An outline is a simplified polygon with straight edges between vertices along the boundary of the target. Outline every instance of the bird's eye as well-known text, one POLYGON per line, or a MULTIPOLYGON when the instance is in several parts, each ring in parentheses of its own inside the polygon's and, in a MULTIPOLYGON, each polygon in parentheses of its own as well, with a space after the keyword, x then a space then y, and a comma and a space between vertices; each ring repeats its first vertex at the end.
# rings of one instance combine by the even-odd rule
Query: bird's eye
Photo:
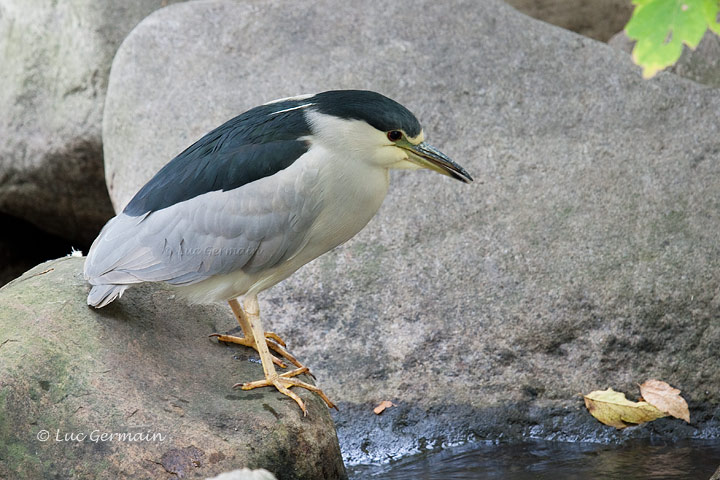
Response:
POLYGON ((393 142, 397 141, 401 139, 403 135, 401 131, 396 130, 392 130, 387 133, 387 137, 389 140, 393 142))

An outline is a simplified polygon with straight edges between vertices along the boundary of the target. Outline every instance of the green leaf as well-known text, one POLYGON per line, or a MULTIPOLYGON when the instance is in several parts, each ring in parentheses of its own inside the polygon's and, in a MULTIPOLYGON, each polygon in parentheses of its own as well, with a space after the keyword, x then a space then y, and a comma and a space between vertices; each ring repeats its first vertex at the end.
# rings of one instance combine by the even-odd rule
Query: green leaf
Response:
POLYGON ((679 59, 684 44, 694 49, 698 45, 708 27, 715 31, 720 31, 716 18, 718 11, 718 0, 633 0, 635 7, 633 14, 625 29, 628 37, 637 41, 632 53, 634 62, 643 67, 643 78, 650 78, 663 69, 673 64, 679 59))
POLYGON ((708 28, 716 34, 720 35, 720 24, 718 21, 718 14, 720 5, 715 1, 708 1, 704 3, 704 13, 706 21, 708 24, 708 28))

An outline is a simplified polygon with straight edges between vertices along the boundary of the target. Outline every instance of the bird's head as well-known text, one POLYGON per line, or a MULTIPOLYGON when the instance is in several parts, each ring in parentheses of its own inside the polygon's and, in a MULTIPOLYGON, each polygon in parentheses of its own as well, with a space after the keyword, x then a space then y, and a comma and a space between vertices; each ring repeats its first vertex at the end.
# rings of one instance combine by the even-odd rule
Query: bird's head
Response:
POLYGON ((313 134, 332 149, 355 152, 357 157, 369 162, 389 168, 426 168, 467 183, 472 182, 472 178, 463 168, 441 152, 424 141, 424 133, 418 120, 410 111, 400 104, 378 93, 358 90, 327 91, 313 96, 303 97, 306 107, 306 114, 312 126, 313 134))

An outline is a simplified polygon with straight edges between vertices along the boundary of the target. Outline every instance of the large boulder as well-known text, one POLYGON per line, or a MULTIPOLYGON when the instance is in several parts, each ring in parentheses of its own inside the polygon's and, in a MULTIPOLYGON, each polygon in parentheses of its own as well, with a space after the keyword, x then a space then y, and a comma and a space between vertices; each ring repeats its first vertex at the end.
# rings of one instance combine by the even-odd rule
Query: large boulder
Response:
POLYGON ((3 0, 0 4, 0 63, 2 67, 2 86, 0 96, 0 212, 22 218, 49 232, 82 243, 89 243, 112 213, 104 181, 101 133, 102 113, 111 61, 122 39, 146 15, 172 0, 139 0, 131 2, 119 2, 108 0, 39 1, 3 0))
POLYGON ((720 98, 713 91, 665 72, 646 82, 628 56, 606 45, 529 18, 500 2, 374 1, 361 4, 297 0, 289 10, 285 1, 271 0, 263 3, 206 1, 175 5, 148 16, 125 40, 114 61, 104 119, 106 164, 113 201, 118 208, 162 165, 209 129, 252 106, 279 97, 336 88, 365 88, 382 92, 408 106, 424 123, 428 140, 466 167, 478 182, 468 186, 429 172, 400 172, 393 177, 390 193, 377 217, 352 241, 314 262, 260 297, 267 327, 286 336, 315 372, 322 388, 341 405, 336 420, 347 461, 383 459, 422 448, 473 439, 511 439, 526 436, 561 439, 612 440, 655 435, 665 438, 719 435, 711 413, 720 401, 720 371, 716 365, 720 341, 720 244, 716 241, 720 225, 720 98), (657 377, 681 389, 691 404, 693 424, 664 419, 619 433, 596 422, 586 411, 579 393, 611 387, 635 395, 638 383, 657 377), (371 406, 388 399, 399 405, 376 417, 371 406))
POLYGON ((113 479, 122 478, 145 479, 204 478, 243 467, 268 469, 282 479, 346 479, 332 418, 322 400, 307 391, 300 392, 309 410, 305 418, 295 402, 270 388, 234 392, 232 384, 262 378, 262 369, 253 350, 219 345, 208 338, 209 333, 231 329, 237 324, 226 305, 192 306, 175 297, 170 289, 150 284, 127 293, 121 300, 99 311, 88 307, 85 301, 89 288, 82 275, 83 258, 68 257, 39 265, 0 290, 0 478, 25 479, 54 478, 113 479))

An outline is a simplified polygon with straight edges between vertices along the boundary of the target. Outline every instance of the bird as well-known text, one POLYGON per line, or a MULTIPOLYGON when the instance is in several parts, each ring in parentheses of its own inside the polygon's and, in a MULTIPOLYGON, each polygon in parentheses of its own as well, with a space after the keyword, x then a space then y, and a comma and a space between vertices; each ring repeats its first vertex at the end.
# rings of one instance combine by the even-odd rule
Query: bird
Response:
POLYGON ((415 115, 399 103, 379 93, 367 90, 333 90, 279 99, 257 106, 231 119, 206 134, 162 167, 134 196, 119 214, 109 220, 92 244, 84 263, 84 277, 91 286, 86 303, 98 309, 121 297, 126 288, 145 282, 165 282, 192 303, 228 302, 244 336, 213 333, 210 337, 256 349, 260 357, 265 378, 233 385, 245 390, 268 386, 295 400, 305 417, 308 411, 302 399, 290 388, 304 388, 319 395, 329 408, 337 408, 319 387, 297 379, 298 375, 310 373, 288 350, 280 335, 263 329, 257 295, 287 278, 302 266, 355 236, 376 214, 388 192, 390 169, 429 169, 465 183, 474 181, 465 169, 425 141, 424 130, 415 115), (275 367, 287 369, 286 360, 297 368, 280 374, 275 367))

